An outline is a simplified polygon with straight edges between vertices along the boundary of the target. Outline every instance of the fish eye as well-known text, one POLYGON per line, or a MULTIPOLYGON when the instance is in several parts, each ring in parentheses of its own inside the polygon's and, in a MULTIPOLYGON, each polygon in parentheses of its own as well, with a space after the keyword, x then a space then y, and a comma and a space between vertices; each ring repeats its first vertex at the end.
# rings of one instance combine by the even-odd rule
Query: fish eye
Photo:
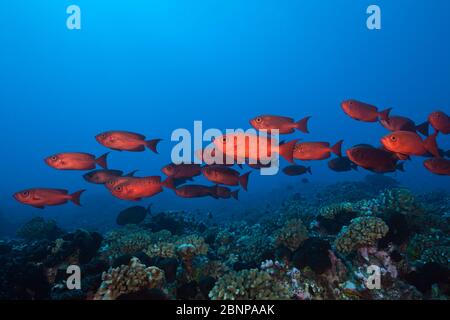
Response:
POLYGON ((225 143, 227 142, 227 138, 225 137, 221 139, 223 140, 222 141, 225 143))
POLYGON ((390 140, 391 138, 391 142, 392 140, 393 142, 397 141, 397 137, 395 136, 391 136, 390 140))
POLYGON ((119 186, 115 188, 115 190, 120 192, 121 190, 122 192, 122 188, 123 187, 119 186))
POLYGON ((254 120, 258 123, 262 122, 262 118, 260 117, 258 117, 254 120))
POLYGON ((50 158, 52 161, 56 161, 57 160, 57 156, 53 156, 50 158))
POLYGON ((22 195, 26 197, 30 194, 29 193, 28 191, 24 191, 23 193, 22 191, 22 195))

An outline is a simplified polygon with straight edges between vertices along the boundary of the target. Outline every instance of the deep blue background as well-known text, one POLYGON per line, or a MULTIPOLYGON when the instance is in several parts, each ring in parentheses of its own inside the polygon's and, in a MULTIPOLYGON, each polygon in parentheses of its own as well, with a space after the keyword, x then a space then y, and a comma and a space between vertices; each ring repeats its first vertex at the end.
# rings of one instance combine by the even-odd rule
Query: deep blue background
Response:
MULTIPOLYGON (((343 99, 356 98, 384 108, 394 107, 392 114, 407 115, 418 123, 425 120, 429 112, 438 109, 450 111, 450 2, 446 0, 425 1, 297 0, 200 0, 196 1, 168 0, 91 1, 85 0, 59 1, 5 0, 0 2, 0 120, 2 132, 0 211, 10 219, 41 214, 56 218, 62 222, 110 224, 117 208, 129 205, 111 197, 100 187, 86 184, 77 172, 60 172, 47 167, 42 160, 46 156, 61 151, 86 151, 99 155, 106 151, 93 137, 103 130, 121 129, 144 133, 150 138, 164 138, 159 156, 151 153, 111 153, 109 167, 127 170, 141 169, 140 174, 159 174, 159 168, 170 161, 170 134, 174 128, 191 128, 194 120, 203 120, 205 127, 222 128, 248 127, 248 119, 260 114, 271 113, 301 118, 311 114, 310 135, 295 134, 302 139, 334 142, 344 138, 344 149, 361 142, 377 144, 386 131, 378 124, 357 122, 345 116, 339 105, 343 99), (83 209, 70 205, 39 210, 16 203, 10 195, 17 190, 37 186, 66 188, 73 192, 80 188, 88 188, 83 209), (369 31, 366 27, 366 7, 376 3, 382 8, 382 31, 369 31), (66 7, 71 4, 80 5, 82 12, 82 31, 71 31, 66 28, 66 7)), ((406 163, 407 173, 395 175, 399 180, 417 190, 449 189, 448 177, 434 176, 423 168, 421 158, 406 163)), ((242 193, 241 207, 273 189, 288 183, 298 185, 299 180, 282 177, 257 177, 253 174, 248 194, 242 193)), ((328 170, 325 162, 313 162, 312 182, 328 182, 362 178, 366 172, 338 174, 328 170)), ((176 199, 172 192, 167 192, 143 203, 153 202, 161 208, 203 207, 209 201, 176 199)), ((448 137, 440 136, 439 143, 445 149, 450 149, 448 137)), ((232 208, 239 203, 216 202, 215 206, 232 208)))

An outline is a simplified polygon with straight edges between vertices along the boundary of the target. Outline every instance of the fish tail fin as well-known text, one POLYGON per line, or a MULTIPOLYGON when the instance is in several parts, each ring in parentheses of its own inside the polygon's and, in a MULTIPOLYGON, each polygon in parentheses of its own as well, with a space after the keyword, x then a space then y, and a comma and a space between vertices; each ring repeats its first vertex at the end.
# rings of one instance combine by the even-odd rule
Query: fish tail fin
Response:
POLYGON ((158 154, 157 147, 158 143, 163 140, 161 139, 152 139, 154 140, 149 140, 145 141, 147 148, 148 148, 155 153, 158 154))
POLYGON ((342 156, 341 149, 342 148, 343 140, 339 140, 341 141, 338 141, 335 145, 331 147, 331 150, 332 152, 340 157, 342 156))
POLYGON ((174 190, 176 190, 175 182, 173 177, 168 177, 167 179, 161 182, 161 185, 166 188, 174 190))
POLYGON ((396 170, 403 172, 405 172, 404 166, 404 162, 401 162, 396 165, 396 170))
POLYGON ((311 166, 310 166, 306 168, 306 171, 310 174, 312 174, 311 166))
POLYGON ((312 116, 308 116, 300 120, 295 123, 296 125, 296 129, 304 133, 309 133, 308 126, 308 121, 311 117, 312 116))
POLYGON ((83 189, 83 190, 78 191, 70 195, 71 198, 70 199, 73 203, 79 206, 81 206, 80 198, 81 196, 86 190, 83 189))
POLYGON ((239 189, 236 190, 231 192, 231 195, 234 199, 239 200, 238 196, 239 192, 239 189))
POLYGON ((383 120, 387 121, 389 118, 389 114, 392 109, 393 108, 389 108, 384 110, 383 110, 379 112, 379 118, 380 116, 381 120, 383 120))
POLYGON ((416 130, 420 133, 425 136, 428 136, 429 134, 429 123, 430 122, 426 121, 425 122, 421 124, 416 126, 416 130))
POLYGON ((251 171, 248 172, 244 174, 239 177, 239 183, 246 192, 247 190, 249 176, 251 173, 251 171))
POLYGON ((438 131, 435 132, 435 133, 427 137, 424 141, 424 145, 426 150, 430 152, 431 154, 437 158, 441 158, 440 154, 436 139, 437 135, 438 135, 438 131))
POLYGON ((135 173, 139 171, 140 170, 136 170, 132 171, 125 175, 125 177, 134 177, 135 173))
POLYGON ((107 157, 109 154, 109 152, 108 152, 104 154, 103 155, 96 159, 95 160, 96 164, 100 166, 105 169, 107 169, 107 157))
POLYGON ((292 163, 294 163, 293 157, 294 151, 294 149, 299 139, 296 139, 289 142, 285 143, 279 145, 279 154, 289 162, 292 163))

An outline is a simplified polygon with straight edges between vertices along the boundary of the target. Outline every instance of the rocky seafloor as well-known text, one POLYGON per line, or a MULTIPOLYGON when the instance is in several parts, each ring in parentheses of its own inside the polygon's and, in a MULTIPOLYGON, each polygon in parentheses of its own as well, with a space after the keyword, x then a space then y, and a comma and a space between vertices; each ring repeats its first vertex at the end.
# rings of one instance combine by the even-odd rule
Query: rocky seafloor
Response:
POLYGON ((217 223, 210 215, 201 219, 184 212, 163 212, 149 215, 140 225, 129 225, 112 230, 104 234, 80 229, 70 232, 60 229, 54 221, 36 217, 17 230, 17 239, 0 240, 0 300, 28 299, 59 300, 114 300, 147 299, 152 300, 185 299, 241 300, 254 299, 312 300, 335 299, 339 300, 448 299, 450 295, 450 194, 437 191, 417 195, 386 176, 370 176, 361 182, 342 182, 330 185, 307 198, 293 192, 278 208, 251 213, 251 219, 237 218, 237 222, 217 223), (79 265, 81 270, 81 289, 69 290, 66 284, 68 265, 79 265), (373 280, 370 266, 377 266, 381 273, 379 287, 374 289, 366 284, 373 280))

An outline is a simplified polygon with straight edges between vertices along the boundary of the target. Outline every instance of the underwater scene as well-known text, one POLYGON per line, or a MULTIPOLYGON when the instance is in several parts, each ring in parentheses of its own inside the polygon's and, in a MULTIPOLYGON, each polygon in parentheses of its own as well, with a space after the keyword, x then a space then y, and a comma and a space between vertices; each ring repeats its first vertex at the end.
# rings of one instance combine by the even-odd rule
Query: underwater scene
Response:
POLYGON ((154 0, 104 1, 73 0, 51 1, 4 0, 0 2, 0 120, 2 131, 2 183, 0 187, 0 300, 448 300, 450 296, 450 4, 447 0, 424 1, 288 0, 154 0))

